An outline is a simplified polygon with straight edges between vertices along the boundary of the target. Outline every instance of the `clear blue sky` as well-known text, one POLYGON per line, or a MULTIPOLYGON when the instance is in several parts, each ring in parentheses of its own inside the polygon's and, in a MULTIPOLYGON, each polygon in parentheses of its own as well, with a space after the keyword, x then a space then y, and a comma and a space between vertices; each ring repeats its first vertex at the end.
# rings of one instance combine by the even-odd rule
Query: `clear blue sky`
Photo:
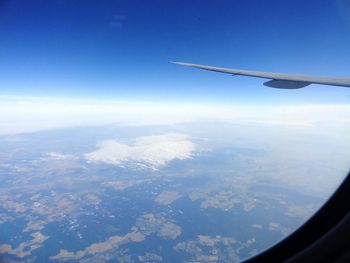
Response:
POLYGON ((289 91, 264 88, 261 80, 201 71, 168 64, 168 60, 173 60, 236 68, 319 75, 350 76, 350 22, 350 7, 346 10, 346 1, 292 0, 288 1, 254 0, 239 0, 143 1, 139 0, 89 1, 55 0, 32 1, 8 0, 0 3, 0 94, 27 96, 35 96, 134 99, 177 101, 192 101, 241 103, 350 103, 350 89, 314 85, 305 89, 289 91))

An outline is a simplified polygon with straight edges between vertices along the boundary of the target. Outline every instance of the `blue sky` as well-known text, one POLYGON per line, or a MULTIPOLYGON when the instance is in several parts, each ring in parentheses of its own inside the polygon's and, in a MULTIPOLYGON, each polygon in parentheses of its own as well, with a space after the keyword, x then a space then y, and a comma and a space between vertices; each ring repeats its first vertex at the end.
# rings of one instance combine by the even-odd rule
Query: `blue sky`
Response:
POLYGON ((306 1, 299 0, 287 1, 256 0, 218 1, 197 0, 189 1, 62 1, 22 1, 10 0, 1 2, 0 11, 0 95, 59 97, 167 101, 177 101, 233 104, 291 104, 316 103, 347 104, 350 100, 350 89, 315 85, 305 89, 290 91, 264 88, 261 80, 227 75, 184 68, 166 63, 173 60, 236 68, 319 75, 350 76, 350 23, 347 19, 350 15, 346 0, 318 1, 314 0, 306 1))

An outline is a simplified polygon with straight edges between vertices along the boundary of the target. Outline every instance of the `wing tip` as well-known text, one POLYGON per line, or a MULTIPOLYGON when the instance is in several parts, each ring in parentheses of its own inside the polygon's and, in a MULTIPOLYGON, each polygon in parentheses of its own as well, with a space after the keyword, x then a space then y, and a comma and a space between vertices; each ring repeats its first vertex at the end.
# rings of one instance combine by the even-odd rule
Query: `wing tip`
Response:
POLYGON ((176 61, 169 61, 169 63, 178 65, 187 66, 191 66, 194 64, 184 62, 176 61))

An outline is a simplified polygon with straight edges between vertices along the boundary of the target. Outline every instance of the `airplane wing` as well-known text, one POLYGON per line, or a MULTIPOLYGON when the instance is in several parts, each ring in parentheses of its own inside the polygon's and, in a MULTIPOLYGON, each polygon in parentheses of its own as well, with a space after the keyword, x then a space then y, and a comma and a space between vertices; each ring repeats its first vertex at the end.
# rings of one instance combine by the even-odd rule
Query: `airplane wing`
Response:
POLYGON ((323 77, 309 76, 297 75, 293 75, 278 73, 265 72, 244 70, 236 69, 232 69, 202 65, 189 63, 179 62, 171 62, 171 63, 190 67, 212 71, 230 74, 234 75, 238 75, 254 77, 267 79, 271 79, 263 84, 269 87, 275 88, 286 89, 297 89, 305 87, 311 84, 331 85, 335 86, 350 87, 350 78, 339 78, 323 77))

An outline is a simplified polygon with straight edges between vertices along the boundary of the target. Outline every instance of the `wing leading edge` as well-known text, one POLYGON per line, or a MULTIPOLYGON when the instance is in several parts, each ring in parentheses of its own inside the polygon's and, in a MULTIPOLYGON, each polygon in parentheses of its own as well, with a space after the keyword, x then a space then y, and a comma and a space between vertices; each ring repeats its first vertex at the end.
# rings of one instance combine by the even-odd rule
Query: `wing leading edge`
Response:
POLYGON ((234 75, 238 75, 254 77, 267 79, 271 79, 263 84, 266 86, 275 88, 288 89, 297 89, 305 87, 311 84, 331 85, 334 86, 350 87, 350 78, 342 78, 320 77, 312 76, 294 75, 266 72, 244 70, 236 69, 232 69, 202 65, 189 63, 179 62, 171 62, 171 63, 190 67, 212 71, 230 74, 234 75))

